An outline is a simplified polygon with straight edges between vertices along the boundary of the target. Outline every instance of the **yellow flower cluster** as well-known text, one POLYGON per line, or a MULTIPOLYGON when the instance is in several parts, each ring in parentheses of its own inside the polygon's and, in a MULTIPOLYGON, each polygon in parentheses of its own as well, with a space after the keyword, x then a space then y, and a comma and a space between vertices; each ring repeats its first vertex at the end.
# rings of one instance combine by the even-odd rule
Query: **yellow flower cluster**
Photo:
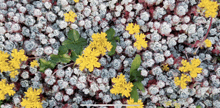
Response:
POLYGON ((172 101, 170 100, 165 102, 164 101, 165 107, 168 107, 172 105, 172 101))
POLYGON ((134 44, 135 47, 139 50, 141 50, 141 47, 146 48, 148 46, 147 43, 149 41, 145 41, 145 36, 142 32, 140 35, 138 34, 135 35, 136 41, 134 44))
POLYGON ((141 50, 141 47, 146 48, 148 46, 147 43, 149 41, 145 41, 145 35, 143 33, 139 34, 140 33, 140 29, 139 25, 135 24, 135 26, 133 23, 129 23, 127 27, 126 28, 127 31, 129 31, 129 34, 134 34, 135 32, 136 43, 135 41, 134 46, 139 50, 141 50))
POLYGON ((7 93, 10 97, 11 96, 15 94, 15 91, 11 89, 15 88, 14 87, 14 84, 8 84, 6 83, 6 79, 2 79, 0 82, 0 100, 4 100, 5 98, 5 96, 7 93))
POLYGON ((210 17, 211 16, 213 18, 217 16, 215 15, 219 14, 217 12, 218 8, 218 4, 217 1, 213 2, 215 1, 205 0, 201 0, 201 2, 197 5, 201 8, 204 8, 205 10, 205 17, 210 17))
POLYGON ((135 24, 135 26, 133 23, 129 23, 127 27, 126 28, 127 31, 129 31, 129 34, 135 34, 136 32, 136 34, 140 32, 140 28, 139 25, 135 24))
POLYGON ((88 47, 84 49, 84 53, 81 55, 78 56, 80 57, 76 59, 76 64, 78 64, 80 65, 79 68, 82 72, 85 68, 88 68, 90 72, 93 71, 94 67, 98 67, 98 69, 101 65, 98 61, 98 54, 92 49, 90 48, 92 47, 88 47))
POLYGON ((27 108, 43 108, 42 105, 43 103, 40 102, 40 96, 39 95, 41 94, 42 90, 40 89, 36 90, 31 87, 29 88, 28 89, 26 93, 25 91, 25 97, 22 99, 21 106, 27 108))
POLYGON ((180 77, 176 77, 175 76, 174 81, 176 85, 182 87, 180 88, 185 89, 187 85, 186 82, 191 82, 191 77, 184 74, 183 73, 180 79, 178 78, 180 77))
POLYGON ((13 49, 11 55, 12 59, 11 57, 11 60, 9 60, 10 55, 6 52, 6 53, 2 51, 0 51, 0 71, 3 72, 8 72, 6 71, 10 72, 10 77, 15 78, 15 76, 19 74, 18 69, 20 69, 20 66, 21 62, 25 61, 29 58, 23 53, 25 53, 23 49, 21 49, 18 53, 17 49, 13 49))
POLYGON ((190 72, 190 76, 188 76, 184 74, 182 74, 181 78, 177 77, 174 78, 174 81, 177 86, 181 85, 179 86, 183 89, 185 89, 187 85, 186 82, 191 82, 191 78, 193 78, 197 77, 197 74, 202 72, 202 68, 197 67, 200 65, 201 61, 198 59, 193 58, 195 59, 191 60, 191 63, 187 62, 187 60, 182 60, 181 62, 183 66, 178 69, 182 72, 190 72))
POLYGON ((72 10, 70 11, 68 12, 70 13, 66 13, 64 14, 65 18, 65 21, 68 22, 75 22, 75 17, 77 17, 77 16, 72 10))
POLYGON ((210 40, 208 39, 207 39, 203 42, 205 42, 205 46, 208 48, 212 46, 212 44, 210 40))
POLYGON ((115 78, 112 79, 113 84, 114 83, 113 87, 110 91, 111 93, 116 95, 117 94, 121 93, 122 95, 123 96, 130 97, 130 93, 132 89, 133 85, 131 82, 128 82, 127 84, 127 82, 124 75, 122 74, 119 75, 115 78))
POLYGON ((105 55, 106 53, 106 48, 109 52, 111 50, 113 46, 112 45, 109 41, 108 43, 106 36, 107 36, 107 34, 102 32, 99 34, 100 33, 94 34, 93 33, 92 38, 93 42, 90 43, 91 48, 93 48, 99 55, 102 54, 100 55, 105 55))
POLYGON ((181 104, 176 102, 174 104, 175 108, 181 108, 181 104))
POLYGON ((127 103, 130 105, 141 105, 139 106, 127 106, 127 108, 143 108, 144 106, 142 100, 138 100, 138 102, 134 102, 134 99, 130 98, 130 100, 127 100, 127 103))
POLYGON ((39 66, 39 62, 38 64, 37 60, 33 60, 30 64, 31 64, 31 67, 36 67, 34 66, 38 67, 39 66))
POLYGON ((172 100, 168 100, 170 101, 165 101, 164 104, 165 107, 172 107, 172 105, 176 108, 180 108, 181 106, 181 104, 179 102, 178 104, 176 100, 175 99, 173 103, 172 100))
POLYGON ((193 78, 197 77, 197 74, 202 72, 202 68, 197 67, 200 65, 201 61, 198 59, 193 58, 195 59, 191 60, 191 63, 187 62, 187 60, 182 60, 182 62, 181 62, 183 66, 179 68, 180 71, 185 72, 189 72, 190 70, 190 76, 193 78))
POLYGON ((82 72, 85 68, 88 68, 90 72, 92 72, 94 68, 94 67, 98 67, 98 68, 102 65, 98 62, 98 58, 97 57, 101 55, 105 55, 107 49, 109 52, 112 48, 113 47, 109 41, 108 43, 106 36, 108 35, 105 33, 100 33, 102 34, 96 33, 98 34, 93 34, 92 37, 93 41, 91 42, 90 43, 88 47, 84 49, 83 54, 79 56, 76 60, 76 64, 79 64, 80 65, 79 68, 82 72))

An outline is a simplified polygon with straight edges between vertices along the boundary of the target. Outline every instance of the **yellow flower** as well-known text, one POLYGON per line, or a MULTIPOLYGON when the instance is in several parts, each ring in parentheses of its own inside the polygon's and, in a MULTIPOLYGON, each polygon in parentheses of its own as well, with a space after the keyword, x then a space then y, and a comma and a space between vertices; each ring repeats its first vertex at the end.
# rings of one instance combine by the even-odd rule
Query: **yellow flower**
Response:
POLYGON ((175 86, 179 86, 183 89, 185 89, 187 85, 186 82, 191 82, 191 80, 190 76, 188 76, 184 74, 183 73, 180 79, 178 78, 180 77, 175 77, 174 79, 174 83, 177 85, 175 86))
POLYGON ((31 67, 36 67, 34 66, 38 67, 39 65, 37 61, 38 60, 34 60, 30 63, 31 65, 31 67))
POLYGON ((5 95, 8 94, 10 96, 14 95, 15 93, 14 89, 13 91, 14 85, 15 84, 10 84, 10 85, 6 83, 6 79, 2 79, 0 82, 0 100, 4 100, 5 99, 5 95))
POLYGON ((208 48, 212 46, 212 44, 210 40, 208 39, 207 39, 203 42, 205 42, 205 46, 208 48))
POLYGON ((162 70, 165 71, 169 71, 169 69, 168 64, 163 64, 162 66, 162 70))
POLYGON ((77 17, 77 16, 72 10, 70 11, 68 12, 70 13, 65 13, 64 15, 66 23, 67 22, 75 22, 75 17, 77 17))
POLYGON ((175 102, 174 104, 175 108, 181 108, 181 105, 179 103, 175 102))
POLYGON ((21 106, 27 108, 43 108, 42 105, 43 103, 40 102, 40 96, 39 95, 41 94, 42 90, 41 89, 37 89, 37 90, 32 88, 31 86, 30 89, 29 87, 26 93, 25 91, 25 97, 22 99, 21 106))
POLYGON ((78 3, 80 1, 78 0, 74 0, 74 2, 78 3))
POLYGON ((105 55, 106 54, 106 50, 111 51, 112 47, 113 47, 110 42, 108 42, 106 37, 107 35, 108 34, 102 32, 99 34, 100 33, 94 34, 92 36, 93 43, 92 41, 89 46, 93 49, 98 53, 102 55, 105 55))
POLYGON ((80 57, 76 59, 76 64, 79 64, 80 65, 79 68, 82 72, 85 68, 88 68, 90 72, 92 72, 94 68, 94 67, 98 67, 98 69, 101 65, 98 61, 97 55, 98 56, 100 55, 98 54, 89 47, 88 47, 86 48, 85 48, 83 52, 85 52, 81 55, 78 56, 80 57))
POLYGON ((127 31, 129 31, 129 34, 139 33, 140 31, 140 26, 136 24, 134 25, 133 23, 129 23, 127 27, 126 28, 127 31))
POLYGON ((139 106, 127 106, 127 108, 143 108, 144 106, 142 100, 138 100, 138 102, 134 102, 134 99, 130 98, 131 99, 127 100, 127 103, 130 105, 141 105, 139 106))
POLYGON ((16 78, 14 77, 20 73, 16 70, 10 72, 10 77, 12 78, 16 78))
POLYGON ((142 48, 140 47, 146 48, 148 46, 147 43, 149 41, 145 41, 145 35, 143 33, 139 35, 140 34, 137 34, 135 35, 136 41, 134 44, 135 47, 139 50, 142 48))
POLYGON ((130 93, 132 90, 133 84, 130 82, 124 84, 124 88, 122 92, 121 91, 122 96, 129 97, 130 97, 130 93))
POLYGON ((116 95, 117 94, 121 93, 123 97, 124 96, 129 97, 130 95, 131 89, 132 91, 133 84, 130 82, 127 83, 124 75, 122 74, 118 75, 116 78, 112 78, 112 82, 114 83, 113 87, 110 91, 111 93, 116 95))
POLYGON ((217 12, 218 8, 218 4, 215 0, 215 3, 214 1, 206 0, 201 0, 201 2, 197 5, 201 8, 204 8, 205 12, 205 17, 210 17, 211 16, 213 18, 217 16, 215 15, 219 14, 217 12))
POLYGON ((18 70, 16 69, 20 69, 20 66, 21 62, 26 61, 28 58, 25 54, 24 50, 22 48, 18 53, 18 50, 17 49, 13 49, 11 55, 12 59, 11 57, 11 60, 9 60, 9 56, 11 56, 7 53, 3 53, 5 52, 0 51, 0 71, 3 72, 10 72, 11 70, 10 76, 11 78, 15 78, 15 76, 19 74, 18 70))
POLYGON ((12 71, 16 69, 20 69, 20 63, 22 63, 18 60, 13 58, 13 60, 12 58, 9 62, 10 69, 11 67, 10 71, 12 71))
POLYGON ((172 105, 172 101, 170 100, 168 101, 167 101, 164 103, 166 108, 167 107, 168 107, 172 105))
POLYGON ((195 59, 191 60, 191 63, 187 62, 186 60, 182 60, 182 62, 181 62, 183 66, 179 68, 180 71, 185 72, 190 72, 191 77, 193 78, 197 77, 197 74, 202 72, 202 68, 197 67, 200 65, 201 61, 198 59, 193 58, 195 59))
POLYGON ((112 82, 116 84, 114 85, 119 85, 126 82, 125 76, 122 74, 118 75, 116 78, 112 78, 112 82))
POLYGON ((23 49, 21 49, 18 53, 17 49, 13 49, 11 55, 14 59, 20 61, 18 60, 23 61, 25 61, 29 58, 23 53, 25 53, 23 49))
POLYGON ((101 55, 105 55, 106 54, 106 50, 110 51, 112 48, 113 47, 110 42, 108 42, 106 37, 107 35, 108 34, 102 32, 99 34, 100 33, 94 34, 92 36, 92 40, 94 41, 90 42, 90 44, 86 47, 88 48, 85 48, 82 55, 78 55, 80 56, 76 59, 76 64, 79 64, 80 65, 79 68, 82 72, 85 68, 88 68, 90 72, 92 72, 94 68, 94 67, 98 67, 98 68, 102 65, 98 62, 98 58, 97 57, 101 55))

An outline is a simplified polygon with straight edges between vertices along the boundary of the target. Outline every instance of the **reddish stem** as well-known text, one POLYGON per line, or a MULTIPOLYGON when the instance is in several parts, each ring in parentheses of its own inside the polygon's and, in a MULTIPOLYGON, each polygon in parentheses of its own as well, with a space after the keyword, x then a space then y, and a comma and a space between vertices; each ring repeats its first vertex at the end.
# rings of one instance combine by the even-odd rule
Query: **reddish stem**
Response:
POLYGON ((197 50, 199 49, 199 47, 201 47, 208 35, 208 34, 211 28, 211 25, 212 25, 212 16, 210 21, 209 27, 207 32, 204 38, 203 38, 203 40, 201 41, 201 43, 199 42, 199 43, 195 43, 195 46, 197 46, 198 45, 198 46, 195 52, 193 53, 196 54, 197 50), (198 44, 199 44, 199 45, 198 44))
POLYGON ((211 28, 212 22, 212 16, 211 18, 208 30, 202 42, 203 43, 207 37, 209 32, 211 28))

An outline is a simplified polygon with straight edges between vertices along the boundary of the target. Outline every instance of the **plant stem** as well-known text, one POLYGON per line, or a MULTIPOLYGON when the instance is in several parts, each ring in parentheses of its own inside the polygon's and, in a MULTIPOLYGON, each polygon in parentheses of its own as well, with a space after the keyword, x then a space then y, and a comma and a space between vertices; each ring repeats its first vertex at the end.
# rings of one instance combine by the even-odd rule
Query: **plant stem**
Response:
POLYGON ((195 52, 194 53, 195 55, 196 53, 200 46, 201 48, 202 44, 203 42, 204 44, 205 39, 206 39, 211 28, 212 22, 212 16, 211 18, 208 30, 205 36, 201 42, 200 41, 199 46, 197 43, 198 46, 195 52))
POLYGON ((207 37, 209 32, 211 28, 212 22, 212 16, 211 18, 208 30, 202 42, 204 42, 207 37))

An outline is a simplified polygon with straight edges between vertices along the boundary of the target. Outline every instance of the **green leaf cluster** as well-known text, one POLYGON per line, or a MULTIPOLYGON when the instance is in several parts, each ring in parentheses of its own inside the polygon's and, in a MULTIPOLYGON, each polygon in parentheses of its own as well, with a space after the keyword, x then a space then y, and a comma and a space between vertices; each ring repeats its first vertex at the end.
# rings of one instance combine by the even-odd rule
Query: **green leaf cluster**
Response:
POLYGON ((201 106, 199 105, 197 105, 196 108, 201 108, 201 106))
POLYGON ((52 59, 48 61, 44 59, 39 59, 40 65, 40 70, 38 71, 43 72, 48 68, 52 68, 51 69, 55 68, 56 64, 59 63, 69 63, 71 60, 74 61, 78 58, 78 55, 81 55, 82 52, 85 45, 86 47, 87 43, 85 39, 80 37, 79 33, 77 32, 79 31, 74 30, 70 30, 68 33, 68 38, 61 44, 63 45, 59 47, 58 52, 59 50, 58 55, 53 55, 55 54, 50 55, 50 59, 52 59), (68 55, 69 51, 71 51, 71 55, 68 55))
POLYGON ((3 103, 3 102, 1 99, 0 103, 0 107, 3 103))
POLYGON ((111 56, 115 54, 115 50, 117 45, 116 46, 116 41, 119 41, 120 43, 120 39, 119 36, 116 36, 115 38, 115 30, 112 28, 110 28, 110 29, 106 31, 108 41, 111 42, 112 46, 113 46, 110 52, 108 52, 108 55, 111 56))
POLYGON ((139 96, 137 90, 138 89, 142 91, 142 92, 146 92, 145 91, 143 84, 140 82, 143 80, 143 76, 141 76, 141 71, 136 70, 139 68, 139 67, 141 63, 141 56, 137 54, 134 59, 131 66, 130 71, 130 81, 132 82, 134 86, 132 88, 131 94, 131 98, 133 98, 135 103, 136 101, 137 103, 139 96))

